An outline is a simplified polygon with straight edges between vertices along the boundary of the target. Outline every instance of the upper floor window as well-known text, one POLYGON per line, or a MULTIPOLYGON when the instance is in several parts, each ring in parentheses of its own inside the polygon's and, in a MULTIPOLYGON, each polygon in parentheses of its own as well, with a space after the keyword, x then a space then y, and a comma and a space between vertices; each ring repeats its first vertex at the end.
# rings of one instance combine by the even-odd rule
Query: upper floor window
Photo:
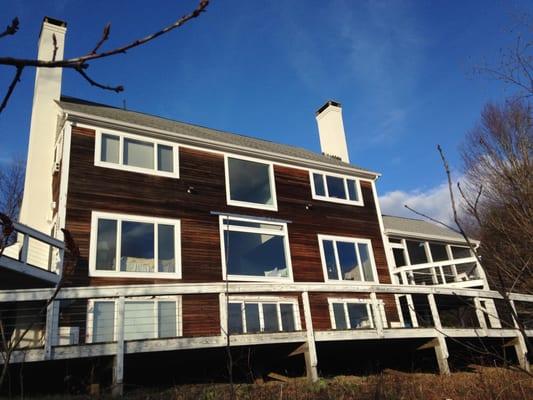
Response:
POLYGON ((175 143, 158 140, 135 135, 120 133, 109 131, 97 131, 96 138, 95 161, 95 165, 112 168, 156 175, 179 178, 178 155, 178 147, 175 143))
POLYGON ((230 156, 225 156, 225 170, 227 203, 230 205, 258 208, 272 210, 277 210, 273 165, 271 163, 263 162, 246 158, 238 158, 230 156))
POLYGON ((180 235, 180 221, 176 220, 93 212, 92 217, 90 261, 90 276, 116 276, 181 279, 179 239, 180 235))
POLYGON ((324 272, 326 280, 344 280, 372 282, 377 282, 377 272, 375 264, 370 240, 320 235, 319 234, 320 250, 324 272))
POLYGON ((282 331, 289 332, 296 331, 300 329, 298 305, 297 300, 292 298, 259 298, 249 297, 239 298, 231 297, 229 301, 228 316, 228 329, 230 334, 254 333, 263 332, 278 332, 282 331))
POLYGON ((220 216, 220 225, 222 262, 228 279, 241 280, 291 280, 292 276, 288 237, 287 232, 287 225, 283 223, 232 217, 220 216))
POLYGON ((362 206, 363 204, 359 180, 355 178, 336 174, 316 172, 311 171, 310 174, 311 179, 312 195, 313 199, 323 200, 328 201, 362 206))

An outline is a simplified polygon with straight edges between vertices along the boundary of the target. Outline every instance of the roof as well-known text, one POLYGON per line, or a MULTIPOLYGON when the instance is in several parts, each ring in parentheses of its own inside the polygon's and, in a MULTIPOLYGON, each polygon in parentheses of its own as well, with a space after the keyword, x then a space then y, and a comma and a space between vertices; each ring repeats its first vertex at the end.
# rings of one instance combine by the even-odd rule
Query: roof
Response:
POLYGON ((464 237, 459 233, 450 229, 432 222, 417 219, 395 216, 383 215, 383 220, 385 231, 385 233, 390 234, 395 233, 401 235, 422 238, 428 238, 448 240, 465 242, 464 237))
POLYGON ((333 166, 355 169, 368 174, 379 175, 369 170, 299 147, 281 144, 244 135, 232 133, 169 119, 136 111, 126 110, 116 107, 66 96, 62 96, 58 104, 64 111, 83 114, 141 126, 145 127, 188 136, 193 138, 214 141, 224 144, 233 145, 257 151, 263 151, 309 161, 319 162, 333 166))

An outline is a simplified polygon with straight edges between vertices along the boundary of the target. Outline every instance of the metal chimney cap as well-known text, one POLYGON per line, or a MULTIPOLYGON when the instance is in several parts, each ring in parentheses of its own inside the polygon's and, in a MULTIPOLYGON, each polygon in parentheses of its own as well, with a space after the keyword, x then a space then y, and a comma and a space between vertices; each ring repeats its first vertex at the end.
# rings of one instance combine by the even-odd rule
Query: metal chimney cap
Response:
POLYGON ((331 105, 331 106, 335 106, 341 108, 342 108, 341 103, 331 100, 329 100, 322 106, 317 110, 315 114, 318 116, 320 114, 328 107, 331 105))

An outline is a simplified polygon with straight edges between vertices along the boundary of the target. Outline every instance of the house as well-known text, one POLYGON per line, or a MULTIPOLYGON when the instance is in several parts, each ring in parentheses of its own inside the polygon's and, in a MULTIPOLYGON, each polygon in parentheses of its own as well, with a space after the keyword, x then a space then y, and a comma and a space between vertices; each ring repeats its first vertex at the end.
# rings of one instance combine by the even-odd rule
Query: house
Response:
MULTIPOLYGON (((382 215, 375 186, 380 174, 349 163, 340 103, 329 101, 316 112, 322 155, 302 149, 65 96, 61 92, 61 69, 37 69, 24 196, 16 241, 0 260, 0 267, 28 276, 42 269, 55 276, 51 283, 61 282, 61 289, 33 329, 36 338, 14 353, 12 363, 114 357, 113 383, 120 388, 124 373, 124 360, 131 354, 224 348, 228 343, 235 348, 289 345, 291 354, 303 354, 308 377, 316 381, 320 362, 317 351, 322 345, 395 341, 433 350, 441 372, 449 373, 447 341, 477 338, 502 338, 512 346, 521 365, 527 367, 525 344, 514 325, 502 324, 501 296, 489 288, 482 268, 458 234, 426 222, 382 215), (63 254, 63 228, 69 231, 80 250, 79 258, 63 254)), ((16 318, 29 302, 43 304, 53 295, 53 287, 30 288, 13 285, 0 292, 0 304, 12 305, 16 318)), ((39 58, 52 58, 54 35, 58 57, 62 57, 66 23, 45 17, 40 37, 39 58)), ((512 294, 515 302, 533 302, 533 296, 512 294)), ((23 323, 12 323, 21 330, 23 323)))

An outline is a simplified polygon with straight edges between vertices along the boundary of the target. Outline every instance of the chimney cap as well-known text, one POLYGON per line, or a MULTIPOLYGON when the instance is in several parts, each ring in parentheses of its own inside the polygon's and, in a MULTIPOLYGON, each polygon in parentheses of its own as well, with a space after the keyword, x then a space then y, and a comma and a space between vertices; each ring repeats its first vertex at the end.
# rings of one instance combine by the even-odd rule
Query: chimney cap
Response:
POLYGON ((43 19, 43 23, 45 22, 61 27, 66 27, 67 25, 68 24, 64 21, 47 16, 46 15, 43 19))
POLYGON ((324 110, 330 106, 335 106, 341 108, 341 103, 331 100, 328 101, 315 112, 316 116, 317 116, 323 112, 324 110))

